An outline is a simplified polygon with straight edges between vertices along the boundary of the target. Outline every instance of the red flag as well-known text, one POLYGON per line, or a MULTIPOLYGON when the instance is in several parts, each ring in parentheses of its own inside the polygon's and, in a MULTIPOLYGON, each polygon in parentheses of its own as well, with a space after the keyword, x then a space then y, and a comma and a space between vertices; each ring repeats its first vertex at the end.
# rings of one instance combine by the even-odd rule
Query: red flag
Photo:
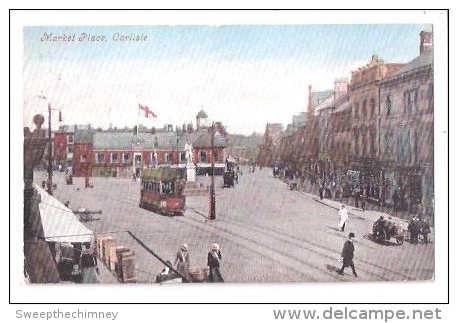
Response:
POLYGON ((143 110, 145 113, 145 117, 148 118, 149 118, 150 115, 155 118, 158 116, 148 107, 140 104, 139 105, 139 109, 143 110))

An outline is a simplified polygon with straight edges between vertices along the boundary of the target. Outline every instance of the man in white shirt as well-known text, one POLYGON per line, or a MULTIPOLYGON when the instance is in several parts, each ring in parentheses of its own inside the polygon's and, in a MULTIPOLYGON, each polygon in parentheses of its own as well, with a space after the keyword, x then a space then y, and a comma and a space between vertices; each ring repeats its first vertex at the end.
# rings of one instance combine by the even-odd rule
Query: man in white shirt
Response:
POLYGON ((342 203, 341 208, 339 211, 339 215, 340 219, 339 226, 342 232, 344 232, 346 223, 348 220, 348 212, 344 205, 342 203))

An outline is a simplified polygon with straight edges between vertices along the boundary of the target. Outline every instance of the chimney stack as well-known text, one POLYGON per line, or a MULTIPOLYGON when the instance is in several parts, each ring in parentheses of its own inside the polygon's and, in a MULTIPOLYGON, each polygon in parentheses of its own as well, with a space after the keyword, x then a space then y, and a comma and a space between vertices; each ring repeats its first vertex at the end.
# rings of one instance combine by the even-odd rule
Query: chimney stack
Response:
POLYGON ((348 86, 349 84, 347 79, 342 78, 340 79, 336 79, 334 83, 334 99, 337 99, 347 94, 348 92, 348 86))
POLYGON ((420 54, 421 54, 428 50, 432 49, 433 43, 433 39, 432 32, 425 31, 421 31, 420 34, 420 54))

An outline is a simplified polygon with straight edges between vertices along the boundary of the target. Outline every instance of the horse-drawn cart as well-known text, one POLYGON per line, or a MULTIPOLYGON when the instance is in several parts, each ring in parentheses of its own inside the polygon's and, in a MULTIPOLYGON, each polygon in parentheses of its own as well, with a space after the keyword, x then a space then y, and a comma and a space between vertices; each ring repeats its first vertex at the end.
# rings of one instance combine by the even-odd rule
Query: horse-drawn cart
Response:
POLYGON ((384 219, 383 216, 373 223, 372 230, 372 240, 373 240, 379 243, 385 243, 390 241, 393 237, 398 245, 402 245, 405 239, 407 234, 406 223, 400 222, 396 222, 389 218, 388 220, 384 219))

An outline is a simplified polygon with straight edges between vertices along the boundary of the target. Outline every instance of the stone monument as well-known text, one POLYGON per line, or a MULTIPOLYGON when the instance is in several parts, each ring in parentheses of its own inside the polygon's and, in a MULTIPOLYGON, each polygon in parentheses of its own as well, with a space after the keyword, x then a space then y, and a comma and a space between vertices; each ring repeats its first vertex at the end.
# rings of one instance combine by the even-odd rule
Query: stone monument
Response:
POLYGON ((195 182, 196 178, 196 167, 193 162, 192 151, 192 147, 193 146, 188 143, 187 142, 185 146, 186 160, 186 178, 187 182, 195 182))

